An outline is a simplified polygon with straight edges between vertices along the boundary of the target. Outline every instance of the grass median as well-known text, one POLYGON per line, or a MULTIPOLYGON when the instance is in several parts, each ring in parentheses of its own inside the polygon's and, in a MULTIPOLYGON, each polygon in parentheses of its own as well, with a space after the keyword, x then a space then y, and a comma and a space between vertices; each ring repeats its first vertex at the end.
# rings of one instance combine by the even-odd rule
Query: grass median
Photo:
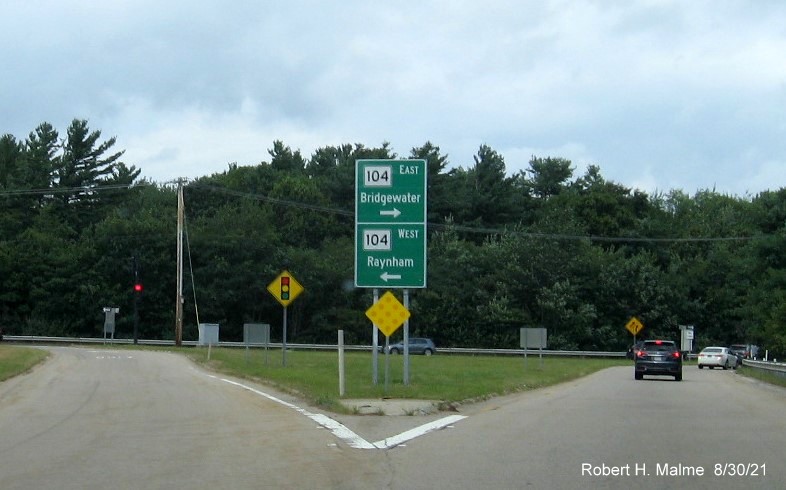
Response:
MULTIPOLYGON (((436 400, 447 404, 486 398, 543 387, 579 378, 610 366, 629 365, 630 361, 617 359, 545 357, 541 362, 537 356, 529 356, 525 364, 523 357, 445 355, 425 356, 410 356, 409 385, 403 383, 403 356, 390 356, 387 381, 385 376, 386 360, 384 354, 378 357, 378 383, 372 384, 372 355, 368 352, 346 352, 345 357, 345 398, 395 398, 436 400)), ((209 356, 206 347, 183 350, 194 361, 216 371, 242 378, 256 380, 302 397, 314 404, 329 410, 343 411, 339 402, 338 356, 336 352, 311 351, 288 351, 284 367, 282 350, 252 350, 217 348, 211 349, 209 356)))
MULTIPOLYGON (((482 400, 495 396, 539 388, 572 380, 611 366, 629 365, 630 361, 619 359, 546 357, 529 356, 525 364, 523 357, 454 355, 410 356, 409 385, 403 383, 403 355, 379 356, 377 384, 372 383, 372 356, 370 352, 345 352, 345 398, 394 398, 435 400, 448 405, 453 403, 482 400)), ((211 370, 240 378, 258 381, 307 400, 313 404, 332 411, 343 412, 347 410, 339 402, 338 353, 331 351, 288 350, 284 367, 282 350, 219 348, 158 348, 130 346, 94 346, 90 348, 163 350, 182 354, 211 370)), ((0 345, 0 382, 27 371, 48 356, 47 350, 20 346, 0 345)))

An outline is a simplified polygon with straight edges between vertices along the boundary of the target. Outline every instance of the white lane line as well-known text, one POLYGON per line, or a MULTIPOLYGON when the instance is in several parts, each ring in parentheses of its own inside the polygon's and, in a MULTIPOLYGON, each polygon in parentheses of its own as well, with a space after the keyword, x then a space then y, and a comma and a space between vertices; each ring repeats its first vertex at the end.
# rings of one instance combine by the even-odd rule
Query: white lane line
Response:
POLYGON ((356 434, 345 426, 330 418, 320 414, 315 414, 276 397, 240 383, 223 378, 219 378, 211 375, 206 375, 212 378, 217 379, 230 384, 244 389, 294 410, 308 417, 320 425, 331 431, 335 436, 344 441, 351 447, 361 449, 373 449, 376 447, 356 434))
POLYGON ((304 409, 266 393, 238 382, 212 375, 207 374, 207 376, 244 389, 294 410, 304 415, 332 432, 335 436, 344 441, 351 447, 359 449, 388 449, 402 444, 417 437, 448 426, 465 418, 463 415, 452 415, 423 425, 394 436, 378 441, 372 444, 364 439, 342 424, 331 418, 321 414, 312 413, 304 409))
POLYGON ((452 415, 420 426, 404 432, 395 436, 378 441, 373 444, 376 448, 385 449, 391 448, 428 433, 437 430, 447 427, 454 423, 464 419, 467 416, 459 415, 452 415))

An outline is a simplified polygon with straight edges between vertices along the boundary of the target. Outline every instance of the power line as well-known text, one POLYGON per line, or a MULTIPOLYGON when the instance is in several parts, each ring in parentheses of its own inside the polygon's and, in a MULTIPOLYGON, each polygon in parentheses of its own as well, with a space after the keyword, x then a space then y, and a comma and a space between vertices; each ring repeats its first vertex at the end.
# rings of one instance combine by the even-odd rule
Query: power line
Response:
MULTIPOLYGON (((610 243, 700 243, 723 242, 743 242, 765 237, 770 235, 750 236, 703 237, 668 238, 584 235, 519 231, 515 230, 428 222, 427 226, 432 229, 446 230, 450 229, 463 233, 521 237, 535 239, 543 239, 565 241, 584 241, 610 243)), ((337 208, 294 201, 253 193, 233 190, 223 187, 191 182, 186 188, 198 188, 220 193, 231 196, 279 205, 354 218, 355 212, 337 208)), ((0 191, 0 196, 43 195, 49 195, 79 192, 88 192, 93 193, 111 190, 129 190, 136 187, 160 185, 152 182, 143 182, 134 184, 117 184, 63 188, 6 190, 0 191)), ((161 183, 161 185, 166 185, 177 181, 161 183)))
POLYGON ((116 184, 89 186, 67 187, 56 187, 44 189, 8 189, 0 191, 0 196, 13 196, 36 195, 51 195, 68 193, 83 192, 95 193, 110 190, 128 190, 137 187, 152 186, 157 184, 144 182, 133 184, 116 184))
POLYGON ((354 212, 341 209, 293 201, 256 194, 228 189, 223 187, 213 186, 202 184, 191 184, 187 187, 199 188, 203 188, 211 191, 218 192, 232 196, 239 197, 291 207, 295 207, 304 209, 341 215, 350 217, 354 217, 354 212))
POLYGON ((747 241, 770 235, 733 237, 704 237, 670 238, 628 237, 623 236, 611 237, 592 235, 583 235, 531 232, 494 228, 469 227, 461 225, 428 223, 428 227, 444 229, 453 229, 460 232, 477 233, 481 233, 489 235, 501 235, 516 236, 528 238, 539 239, 565 240, 576 241, 587 240, 593 242, 668 243, 724 242, 747 241))

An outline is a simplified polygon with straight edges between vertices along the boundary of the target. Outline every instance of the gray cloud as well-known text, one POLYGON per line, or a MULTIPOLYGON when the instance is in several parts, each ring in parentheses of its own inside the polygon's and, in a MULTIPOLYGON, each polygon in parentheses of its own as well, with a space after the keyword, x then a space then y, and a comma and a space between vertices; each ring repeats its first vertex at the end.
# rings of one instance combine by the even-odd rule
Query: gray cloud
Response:
POLYGON ((165 2, 129 1, 104 5, 78 0, 60 1, 14 2, 0 18, 0 64, 8 68, 0 79, 0 103, 4 125, 0 130, 23 138, 43 120, 63 129, 73 117, 90 119, 91 126, 117 138, 127 163, 142 167, 144 175, 160 181, 180 176, 195 177, 226 169, 226 163, 254 164, 268 157, 266 150, 276 138, 307 154, 321 146, 358 142, 373 146, 389 140, 401 156, 428 140, 440 146, 454 165, 469 166, 479 145, 485 142, 504 155, 510 173, 526 168, 530 155, 573 158, 578 174, 588 163, 598 164, 605 178, 649 191, 677 188, 690 192, 707 188, 740 195, 784 186, 786 67, 781 61, 786 48, 786 6, 779 2, 713 1, 574 2, 570 1, 428 1, 387 3, 348 1, 332 5, 314 1, 165 2))

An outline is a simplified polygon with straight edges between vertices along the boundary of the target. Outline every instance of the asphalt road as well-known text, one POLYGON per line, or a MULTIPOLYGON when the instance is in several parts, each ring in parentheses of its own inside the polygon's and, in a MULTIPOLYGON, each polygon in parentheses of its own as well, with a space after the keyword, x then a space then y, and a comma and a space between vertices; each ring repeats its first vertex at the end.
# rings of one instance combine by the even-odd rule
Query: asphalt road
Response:
POLYGON ((155 352, 52 347, 53 357, 31 373, 0 384, 0 489, 359 488, 369 489, 624 488, 786 488, 783 449, 786 445, 786 390, 768 387, 727 371, 686 368, 682 383, 659 377, 634 382, 632 367, 613 368, 563 385, 461 407, 460 412, 418 416, 339 416, 323 413, 268 388, 203 372, 178 355, 155 352))
POLYGON ((290 408, 211 377, 196 368, 183 356, 157 352, 70 348, 51 348, 54 357, 31 373, 0 384, 0 489, 207 489, 308 488, 365 488, 384 480, 387 471, 382 451, 361 451, 339 443, 336 437, 313 421, 290 408))
POLYGON ((786 470, 783 451, 786 446, 786 390, 763 385, 730 371, 700 371, 694 366, 685 366, 683 382, 676 382, 670 377, 648 377, 641 381, 634 381, 632 365, 605 370, 580 380, 549 388, 493 400, 478 407, 452 431, 441 431, 410 442, 405 450, 389 451, 392 467, 399 469, 422 467, 425 460, 447 477, 430 481, 413 471, 402 471, 395 476, 396 488, 436 488, 629 489, 760 489, 786 488, 786 470))

